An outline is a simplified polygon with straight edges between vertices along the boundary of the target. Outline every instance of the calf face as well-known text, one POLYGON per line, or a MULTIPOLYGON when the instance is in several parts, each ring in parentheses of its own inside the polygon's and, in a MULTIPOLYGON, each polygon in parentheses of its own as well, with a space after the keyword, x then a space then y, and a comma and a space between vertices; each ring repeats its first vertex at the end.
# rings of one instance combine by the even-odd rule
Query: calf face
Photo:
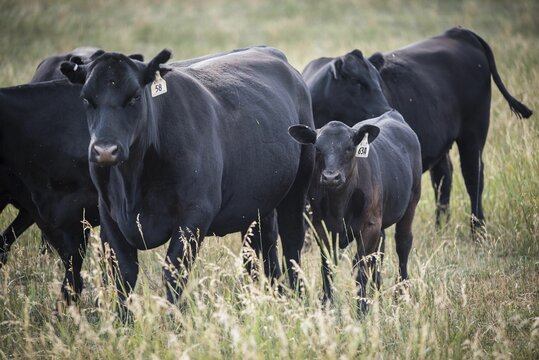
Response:
POLYGON ((298 142, 305 145, 310 144, 315 145, 317 152, 316 159, 317 169, 316 176, 320 176, 318 180, 321 185, 331 188, 338 189, 342 188, 349 180, 352 175, 355 168, 353 159, 356 155, 356 148, 364 138, 366 134, 369 143, 373 141, 379 134, 379 128, 373 125, 366 124, 357 129, 352 128, 338 121, 332 121, 317 131, 303 125, 295 125, 289 128, 290 135, 298 142))
POLYGON ((90 133, 89 160, 103 166, 110 166, 129 159, 129 149, 134 142, 148 140, 148 133, 151 133, 146 123, 148 117, 146 115, 150 111, 149 96, 146 86, 154 80, 160 64, 169 60, 171 54, 169 50, 164 50, 146 65, 122 54, 114 53, 106 53, 97 57, 90 63, 86 65, 80 65, 70 62, 63 62, 60 69, 72 82, 84 84, 81 93, 81 98, 86 108, 86 112, 90 133))

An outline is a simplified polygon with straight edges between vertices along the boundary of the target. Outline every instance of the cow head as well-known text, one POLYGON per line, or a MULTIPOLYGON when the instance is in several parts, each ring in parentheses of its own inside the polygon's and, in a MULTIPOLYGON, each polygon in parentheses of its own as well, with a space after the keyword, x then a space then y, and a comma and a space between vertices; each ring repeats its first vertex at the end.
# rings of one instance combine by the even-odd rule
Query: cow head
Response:
POLYGON ((171 57, 171 52, 165 49, 147 64, 142 63, 140 55, 129 57, 123 54, 101 52, 94 56, 88 64, 82 65, 72 62, 65 62, 61 64, 61 71, 71 82, 83 84, 81 98, 85 106, 90 133, 89 160, 103 166, 111 166, 128 159, 131 146, 137 141, 145 146, 157 142, 157 133, 155 121, 152 122, 148 115, 151 111, 151 104, 150 90, 148 84, 155 80, 156 72, 160 71, 160 64, 165 63, 171 57))
POLYGON ((358 50, 353 51, 341 57, 336 58, 327 64, 311 78, 307 78, 306 82, 310 89, 312 100, 314 121, 316 126, 322 126, 333 120, 339 120, 350 126, 361 120, 376 117, 391 109, 382 91, 381 84, 381 78, 375 66, 358 50))
POLYGON ((363 125, 358 129, 354 129, 339 121, 332 121, 318 130, 314 130, 307 126, 303 125, 294 125, 289 128, 289 134, 299 143, 305 145, 313 144, 316 148, 316 169, 315 176, 320 176, 319 181, 321 185, 336 189, 342 188, 350 178, 355 167, 354 157, 355 157, 356 148, 368 132, 368 143, 372 142, 379 134, 379 128, 373 125, 367 124, 363 125))

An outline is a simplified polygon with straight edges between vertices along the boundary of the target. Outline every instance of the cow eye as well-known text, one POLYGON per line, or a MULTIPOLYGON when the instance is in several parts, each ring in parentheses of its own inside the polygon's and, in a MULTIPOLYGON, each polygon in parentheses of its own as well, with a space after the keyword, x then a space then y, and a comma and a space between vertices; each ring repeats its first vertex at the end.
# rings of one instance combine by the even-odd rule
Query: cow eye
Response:
POLYGON ((136 95, 132 97, 131 97, 127 103, 128 105, 132 106, 136 104, 140 99, 140 95, 136 95))

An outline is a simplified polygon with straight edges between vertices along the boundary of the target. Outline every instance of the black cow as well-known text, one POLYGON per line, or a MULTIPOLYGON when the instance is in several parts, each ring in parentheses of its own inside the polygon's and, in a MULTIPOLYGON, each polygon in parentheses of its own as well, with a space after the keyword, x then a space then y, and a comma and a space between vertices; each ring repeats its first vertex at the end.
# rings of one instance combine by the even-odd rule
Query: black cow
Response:
POLYGON ((86 243, 82 223, 83 215, 91 224, 98 225, 97 200, 97 193, 89 176, 87 154, 85 144, 90 140, 83 106, 78 101, 81 87, 62 80, 58 81, 30 84, 0 89, 0 168, 9 171, 16 181, 1 182, 15 202, 30 215, 59 254, 66 268, 62 291, 64 298, 68 301, 76 299, 82 288, 82 280, 80 274, 86 243))
POLYGON ((452 168, 448 153, 453 143, 457 143, 460 152, 462 173, 471 202, 472 214, 472 229, 484 222, 482 203, 483 179, 482 151, 486 140, 489 123, 491 91, 491 76, 512 110, 519 117, 528 117, 533 113, 510 95, 499 77, 491 49, 485 41, 473 32, 460 28, 453 28, 443 34, 385 54, 376 53, 368 60, 364 59, 360 51, 356 50, 342 57, 317 59, 308 64, 304 70, 303 75, 311 91, 315 125, 320 127, 332 120, 339 120, 349 125, 355 124, 358 120, 378 116, 393 107, 399 111, 417 134, 422 148, 423 171, 430 170, 437 201, 436 219, 439 224, 441 214, 448 210, 452 173, 452 168), (366 63, 372 63, 380 71, 379 82, 372 80, 370 74, 373 70, 366 63), (351 63, 347 71, 342 69, 345 62, 351 63), (381 97, 382 90, 387 98, 381 97))
MULTIPOLYGON (((61 79, 65 78, 60 70, 60 64, 65 61, 70 61, 80 65, 85 64, 92 60, 96 56, 101 55, 104 51, 101 49, 93 47, 81 47, 64 54, 54 55, 48 57, 41 61, 36 70, 30 82, 33 83, 61 79)), ((143 56, 139 54, 134 54, 129 57, 143 62, 143 56)))
POLYGON ((190 266, 205 235, 210 234, 222 235, 245 230, 256 218, 276 215, 290 282, 296 285, 298 277, 293 269, 294 262, 299 264, 304 235, 302 216, 308 184, 314 164, 314 149, 299 146, 287 135, 287 127, 296 124, 313 125, 309 92, 299 73, 294 70, 280 51, 270 48, 257 47, 219 56, 184 67, 159 67, 170 58, 170 51, 164 50, 146 65, 134 62, 122 54, 106 53, 87 65, 79 66, 65 62, 61 69, 72 82, 84 83, 81 96, 85 104, 91 137, 89 148, 90 173, 99 193, 102 240, 109 243, 115 253, 120 274, 118 288, 122 300, 134 288, 138 272, 137 251, 161 246, 170 238, 164 273, 167 284, 167 299, 173 303, 180 296, 190 266))
MULTIPOLYGON (((37 210, 31 200, 30 190, 26 188, 21 180, 8 169, 0 165, 0 172, 1 176, 0 187, 0 212, 4 209, 7 204, 11 204, 19 210, 18 214, 11 224, 2 232, 0 240, 0 267, 7 261, 8 252, 11 246, 19 236, 35 222, 30 213, 36 213, 37 210), (32 209, 26 209, 21 207, 20 203, 16 201, 16 197, 22 203, 27 207, 32 207, 32 209)), ((30 82, 31 83, 63 79, 66 79, 60 71, 60 64, 64 61, 69 60, 79 64, 86 63, 91 60, 94 54, 100 54, 104 51, 91 47, 81 47, 64 54, 54 55, 46 58, 38 65, 35 73, 30 82)), ((43 244, 43 249, 46 249, 46 243, 44 239, 47 236, 42 236, 43 244)), ((136 58, 142 61, 142 55, 135 55, 136 58)))
POLYGON ((379 250, 384 253, 384 237, 380 243, 381 231, 396 223, 395 235, 400 277, 404 280, 408 279, 407 262, 412 243, 412 224, 416 206, 420 198, 421 180, 421 151, 417 137, 398 112, 393 110, 377 118, 360 122, 351 128, 341 122, 332 121, 316 131, 308 127, 297 125, 289 129, 290 134, 301 144, 314 144, 317 150, 315 170, 309 192, 310 202, 313 214, 313 223, 321 250, 324 296, 325 300, 332 300, 332 271, 329 261, 337 262, 337 244, 342 249, 355 239, 357 245, 357 253, 354 259, 354 267, 359 267, 357 277, 360 315, 367 310, 366 287, 369 273, 373 272, 373 279, 379 288, 381 279, 375 253, 379 250), (328 232, 332 234, 328 239, 328 232))

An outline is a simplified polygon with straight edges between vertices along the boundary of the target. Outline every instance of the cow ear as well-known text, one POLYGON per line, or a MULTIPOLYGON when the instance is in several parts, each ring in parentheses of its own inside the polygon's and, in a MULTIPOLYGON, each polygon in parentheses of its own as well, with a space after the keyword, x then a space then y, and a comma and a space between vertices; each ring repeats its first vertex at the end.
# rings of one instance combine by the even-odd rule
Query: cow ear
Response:
POLYGON ((384 65, 385 64, 385 60, 383 56, 380 52, 375 52, 370 58, 369 56, 369 60, 378 71, 380 71, 384 65))
POLYGON ((144 84, 147 84, 155 80, 155 75, 158 70, 160 70, 160 65, 166 63, 170 58, 172 54, 170 50, 164 49, 154 57, 148 64, 144 72, 144 84))
POLYGON ((105 51, 101 49, 99 50, 98 50, 89 57, 90 61, 92 61, 96 59, 105 53, 105 51))
POLYGON ((134 60, 136 60, 142 62, 144 61, 144 58, 142 54, 132 54, 128 56, 130 58, 134 60))
POLYGON ((304 145, 308 145, 315 144, 316 140, 316 135, 317 135, 316 131, 305 125, 293 125, 288 128, 289 133, 295 141, 299 143, 304 145))
POLYGON ((363 72, 363 68, 365 67, 363 55, 361 51, 356 49, 347 54, 343 57, 342 64, 342 72, 344 76, 355 78, 360 76, 363 72))
POLYGON ((82 65, 76 64, 78 63, 63 61, 60 66, 60 70, 69 80, 69 81, 73 83, 84 84, 86 80, 86 67, 82 65))
POLYGON ((82 65, 83 63, 82 58, 79 56, 72 56, 69 60, 69 62, 76 63, 74 64, 82 65))
POLYGON ((377 136, 378 136, 380 131, 379 127, 373 125, 367 124, 362 126, 356 131, 355 132, 353 136, 353 142, 356 146, 363 140, 364 136, 368 133, 368 143, 370 143, 375 140, 377 136))
POLYGON ((342 59, 338 58, 333 63, 331 67, 331 72, 335 80, 339 80, 341 77, 342 63, 343 65, 342 59))

